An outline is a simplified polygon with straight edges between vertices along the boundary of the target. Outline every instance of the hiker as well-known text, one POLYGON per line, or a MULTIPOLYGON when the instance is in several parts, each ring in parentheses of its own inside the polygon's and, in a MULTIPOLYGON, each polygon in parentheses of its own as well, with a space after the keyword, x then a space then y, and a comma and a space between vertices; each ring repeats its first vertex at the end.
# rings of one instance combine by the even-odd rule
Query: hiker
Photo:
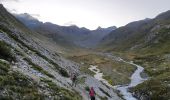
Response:
POLYGON ((95 92, 93 88, 92 86, 89 92, 89 93, 91 100, 95 100, 95 92))
POLYGON ((76 88, 77 77, 76 73, 74 73, 71 75, 72 85, 73 86, 75 86, 76 88))

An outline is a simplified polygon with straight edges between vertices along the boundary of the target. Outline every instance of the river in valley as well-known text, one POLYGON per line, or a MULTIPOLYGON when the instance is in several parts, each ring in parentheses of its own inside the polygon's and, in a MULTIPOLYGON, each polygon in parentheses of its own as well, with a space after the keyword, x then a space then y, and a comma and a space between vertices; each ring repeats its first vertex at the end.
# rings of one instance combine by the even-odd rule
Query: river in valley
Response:
POLYGON ((126 100, 137 100, 136 98, 131 95, 133 94, 129 92, 128 89, 137 85, 145 81, 147 79, 142 78, 141 76, 141 72, 143 72, 144 68, 142 66, 135 64, 131 61, 129 62, 124 60, 119 57, 113 56, 109 54, 107 54, 107 57, 112 58, 110 59, 115 60, 123 63, 127 63, 137 67, 137 68, 133 74, 132 74, 130 78, 131 80, 131 82, 129 84, 125 85, 121 85, 113 86, 110 84, 109 84, 107 80, 103 79, 103 73, 99 70, 101 69, 96 68, 98 67, 94 65, 90 65, 89 71, 90 70, 95 73, 94 77, 98 80, 103 82, 104 83, 108 86, 115 89, 120 91, 120 93, 124 96, 122 97, 126 100))

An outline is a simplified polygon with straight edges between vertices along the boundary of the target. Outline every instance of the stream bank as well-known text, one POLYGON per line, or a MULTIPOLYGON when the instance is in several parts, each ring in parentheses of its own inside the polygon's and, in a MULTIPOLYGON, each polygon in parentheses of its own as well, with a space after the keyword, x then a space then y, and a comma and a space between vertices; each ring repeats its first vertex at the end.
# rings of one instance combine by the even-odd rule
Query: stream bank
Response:
POLYGON ((116 57, 109 54, 105 55, 113 60, 115 60, 123 63, 127 63, 137 67, 137 68, 133 74, 132 74, 130 78, 131 80, 131 82, 129 84, 125 85, 121 85, 113 86, 110 84, 109 84, 107 80, 103 79, 103 73, 99 70, 101 69, 96 68, 99 66, 91 65, 90 66, 89 70, 90 70, 95 73, 94 78, 95 78, 100 81, 101 81, 108 86, 114 89, 119 90, 121 94, 122 94, 124 99, 127 100, 138 100, 134 97, 133 97, 132 93, 131 93, 127 90, 132 87, 134 87, 139 84, 145 81, 146 80, 148 79, 146 79, 141 77, 141 73, 143 72, 144 68, 141 66, 136 64, 131 61, 129 62, 124 60, 119 57, 116 57))

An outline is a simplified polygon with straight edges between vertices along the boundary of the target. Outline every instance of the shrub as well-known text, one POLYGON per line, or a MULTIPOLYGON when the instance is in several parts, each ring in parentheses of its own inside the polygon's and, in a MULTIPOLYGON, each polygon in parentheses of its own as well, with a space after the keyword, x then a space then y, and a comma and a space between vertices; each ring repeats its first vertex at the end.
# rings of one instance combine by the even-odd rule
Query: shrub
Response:
POLYGON ((1 41, 0 42, 0 58, 2 58, 9 61, 15 60, 10 48, 5 42, 1 41))
POLYGON ((42 59, 43 58, 54 66, 59 72, 59 74, 60 74, 65 77, 69 77, 69 75, 67 71, 59 66, 59 65, 52 60, 43 55, 40 54, 39 53, 39 57, 41 55, 42 59))
POLYGON ((82 98, 79 94, 79 93, 72 91, 66 89, 58 86, 57 87, 56 83, 55 83, 50 80, 44 79, 42 79, 40 80, 48 84, 48 88, 50 88, 53 92, 54 94, 53 95, 57 96, 57 100, 82 100, 82 98))
POLYGON ((60 67, 59 72, 60 74, 65 77, 69 77, 69 75, 67 71, 65 69, 61 68, 60 67))
POLYGON ((86 91, 90 91, 90 89, 87 85, 85 88, 86 91))
POLYGON ((9 65, 1 61, 0 62, 0 75, 4 75, 2 76, 6 75, 9 69, 9 65))

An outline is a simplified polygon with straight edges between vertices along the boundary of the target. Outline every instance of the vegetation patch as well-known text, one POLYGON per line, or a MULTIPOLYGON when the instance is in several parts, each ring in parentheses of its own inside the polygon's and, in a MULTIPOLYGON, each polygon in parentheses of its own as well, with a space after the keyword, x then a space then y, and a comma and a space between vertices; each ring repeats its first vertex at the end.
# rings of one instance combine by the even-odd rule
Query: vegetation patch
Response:
POLYGON ((68 73, 65 69, 61 68, 58 69, 60 74, 65 77, 70 77, 68 73))
POLYGON ((108 92, 104 91, 103 89, 99 87, 100 91, 101 91, 106 95, 109 97, 111 97, 108 92))
POLYGON ((84 84, 85 82, 86 77, 85 76, 83 77, 77 79, 79 80, 77 80, 79 84, 84 84))
POLYGON ((13 55, 10 47, 8 47, 10 46, 5 43, 6 42, 0 41, 0 58, 10 61, 15 60, 15 59, 14 55, 13 55))
POLYGON ((84 62, 84 64, 89 65, 94 65, 100 63, 102 63, 108 61, 107 59, 106 59, 102 56, 94 54, 89 54, 87 55, 75 56, 68 58, 75 61, 76 62, 81 63, 79 62, 84 62))
POLYGON ((35 64, 28 58, 24 58, 25 62, 26 60, 31 66, 32 64, 32 68, 42 73, 43 74, 44 74, 52 78, 56 78, 54 76, 46 71, 41 67, 35 64))
POLYGON ((100 97, 101 100, 108 100, 108 98, 106 97, 100 97))
POLYGON ((90 90, 91 89, 87 86, 86 85, 85 90, 89 92, 90 90))
POLYGON ((69 75, 67 71, 63 68, 62 68, 56 63, 52 60, 48 58, 45 56, 43 58, 54 66, 62 76, 67 77, 69 77, 69 75))
POLYGON ((163 82, 159 80, 153 79, 146 81, 143 83, 139 85, 132 89, 133 92, 135 93, 137 98, 140 98, 142 96, 146 96, 147 99, 148 97, 148 100, 168 100, 166 99, 170 98, 170 87, 168 86, 163 82))
POLYGON ((132 65, 122 62, 115 61, 111 59, 101 55, 91 54, 87 54, 89 55, 74 56, 69 58, 79 63, 83 62, 82 66, 80 68, 81 71, 92 76, 94 76, 95 73, 89 70, 90 65, 97 65, 98 67, 105 76, 104 77, 110 84, 115 85, 126 84, 130 82, 130 79, 129 78, 136 69, 136 67, 132 65))
POLYGON ((0 75, 7 75, 7 73, 9 70, 10 66, 6 63, 0 60, 0 75))
POLYGON ((80 67, 80 71, 90 75, 93 76, 96 74, 87 68, 89 68, 90 67, 85 65, 80 67))
POLYGON ((56 97, 54 98, 57 100, 82 100, 82 98, 79 94, 79 93, 65 89, 56 85, 55 83, 50 80, 44 79, 45 78, 41 79, 41 81, 46 83, 47 85, 48 83, 48 88, 49 88, 53 91, 51 95, 56 97))
POLYGON ((151 77, 150 80, 148 80, 132 89, 132 90, 136 95, 138 99, 141 96, 145 96, 151 100, 167 100, 167 98, 170 98, 170 85, 169 87, 170 81, 170 64, 169 60, 162 55, 147 55, 143 56, 137 57, 135 59, 135 62, 140 64, 141 65, 145 68, 145 72, 151 77))
POLYGON ((0 99, 3 100, 17 100, 15 99, 22 100, 26 99, 35 100, 42 100, 44 96, 38 92, 37 85, 34 81, 29 78, 18 72, 11 71, 10 69, 10 65, 7 64, 1 61, 0 62, 0 70, 1 72, 4 71, 2 72, 4 73, 0 73, 0 99))
POLYGON ((121 62, 114 61, 110 61, 110 62, 99 64, 98 67, 104 75, 103 78, 107 80, 110 84, 114 86, 115 85, 126 84, 130 82, 130 79, 129 79, 134 71, 135 69, 136 71, 136 67, 129 64, 128 64, 121 62))

